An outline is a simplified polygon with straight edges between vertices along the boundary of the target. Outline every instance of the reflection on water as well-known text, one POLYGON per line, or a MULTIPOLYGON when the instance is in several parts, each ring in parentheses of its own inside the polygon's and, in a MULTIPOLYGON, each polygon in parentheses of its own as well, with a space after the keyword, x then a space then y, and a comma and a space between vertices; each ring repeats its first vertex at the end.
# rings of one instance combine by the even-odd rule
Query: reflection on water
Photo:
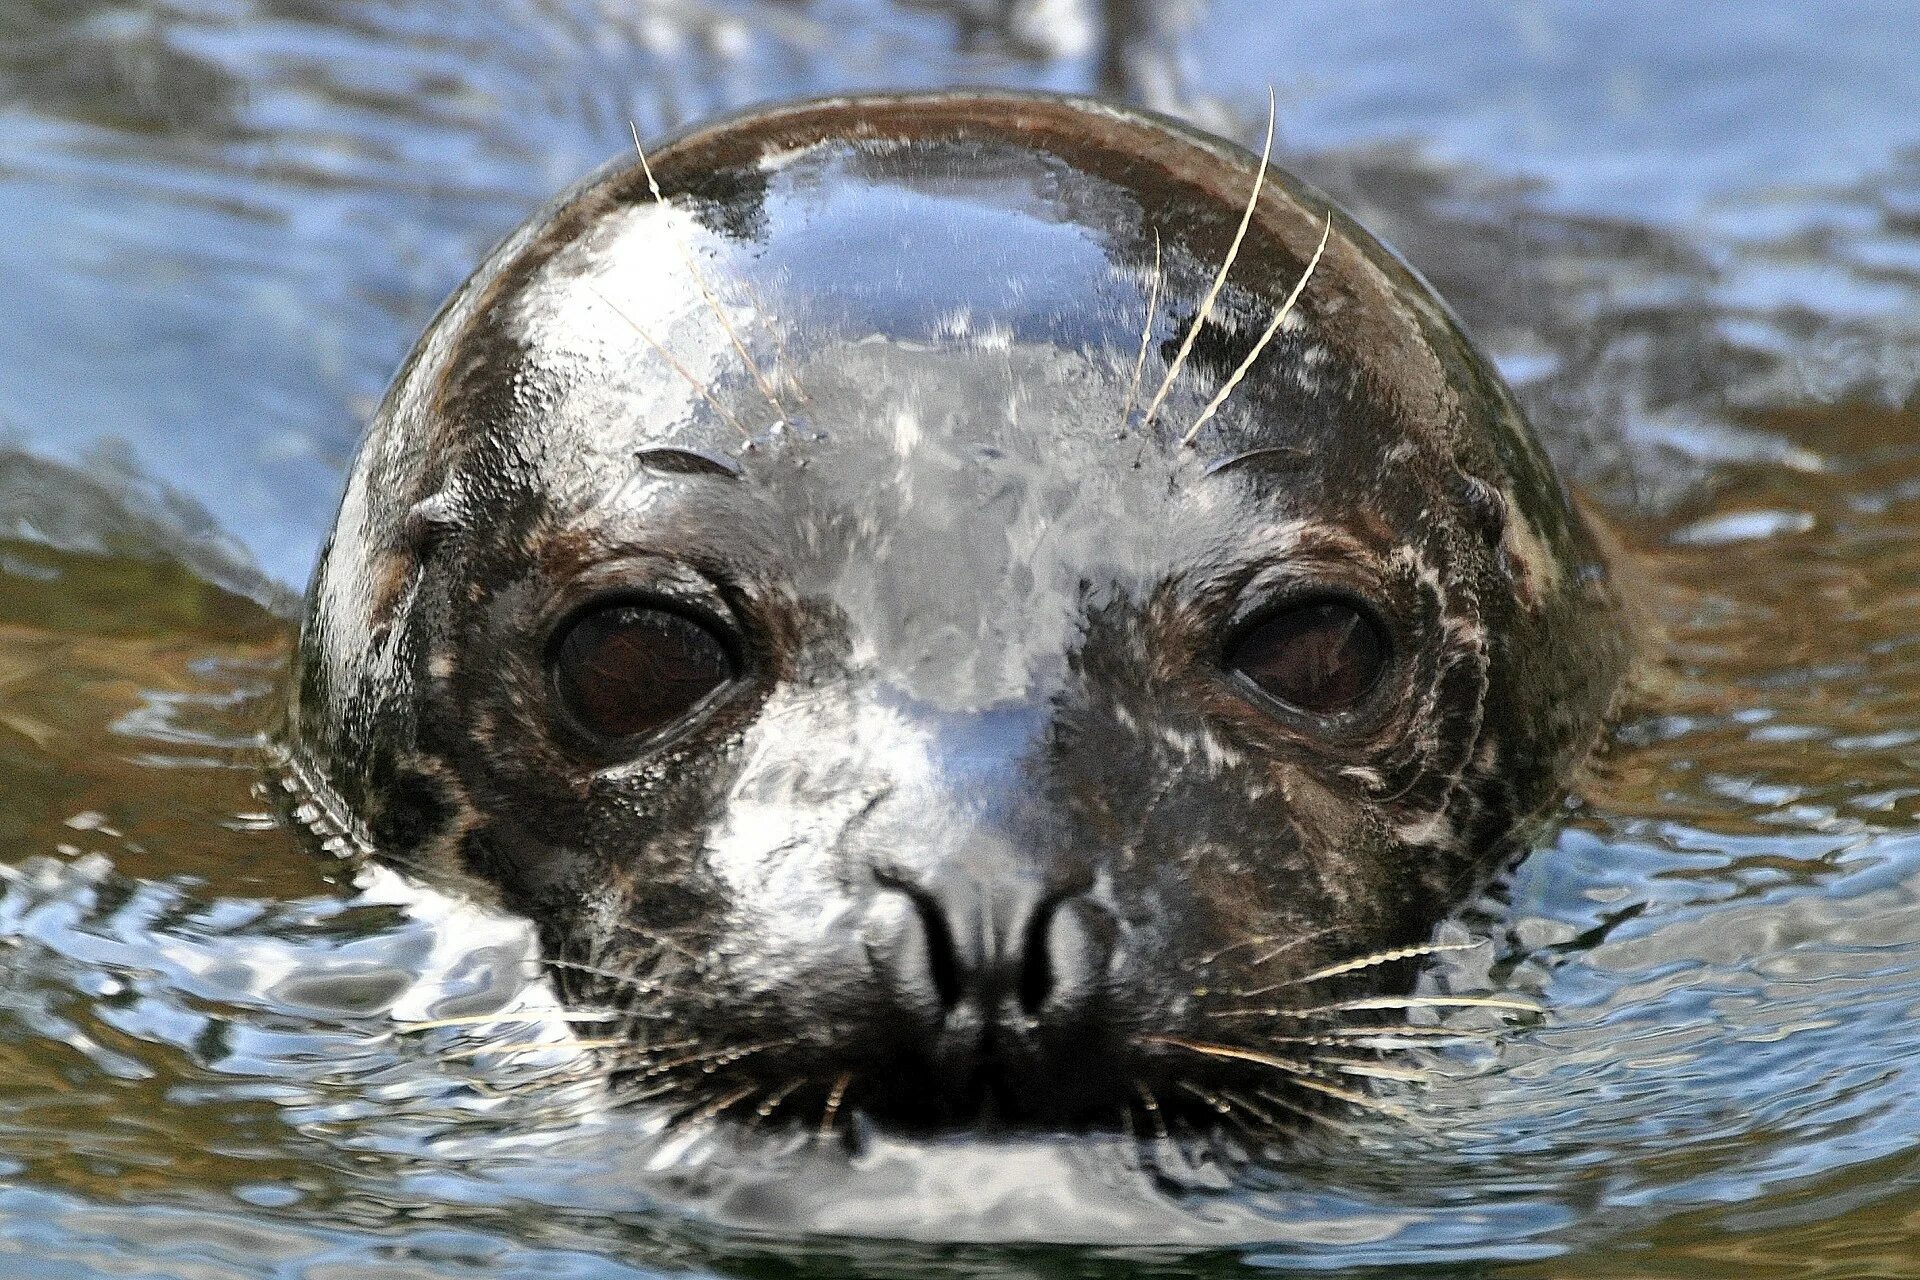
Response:
POLYGON ((523 0, 484 6, 331 0, 0 1, 0 659, 0 1273, 197 1276, 503 1275, 1132 1273, 1137 1240, 1239 1242, 1151 1260, 1178 1274, 1417 1261, 1543 1275, 1913 1275, 1920 949, 1920 85, 1902 7, 1835 2, 1685 11, 1618 5, 1091 4, 1091 0, 523 0), (1033 1147, 970 1154, 878 1145, 857 1168, 805 1149, 681 1152, 676 1180, 642 1176, 658 1154, 629 1116, 606 1113, 534 975, 522 926, 316 855, 282 830, 262 770, 296 589, 324 529, 357 426, 414 332, 485 246, 555 188, 619 149, 629 117, 652 129, 770 97, 862 86, 992 82, 1109 90, 1250 135, 1275 83, 1290 160, 1409 254, 1496 354, 1568 469, 1627 529, 1669 660, 1544 847, 1449 930, 1495 940, 1431 974, 1434 987, 1524 993, 1551 1009, 1486 1051, 1434 1051, 1434 1083, 1390 1095, 1415 1123, 1372 1122, 1229 1194, 1115 1176, 1111 1155, 1033 1147), (835 1228, 896 1239, 768 1238, 714 1224, 802 1213, 835 1228), (1102 1242, 1098 1249, 928 1248, 899 1240, 1044 1235, 1102 1242))

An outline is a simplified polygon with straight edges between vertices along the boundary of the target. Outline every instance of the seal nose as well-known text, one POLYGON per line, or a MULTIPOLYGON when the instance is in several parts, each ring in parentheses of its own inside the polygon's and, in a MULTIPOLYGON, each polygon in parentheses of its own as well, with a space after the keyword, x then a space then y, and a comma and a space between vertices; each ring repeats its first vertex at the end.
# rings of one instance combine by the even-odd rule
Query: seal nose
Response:
POLYGON ((1012 1022, 1058 1021, 1082 1010, 1094 992, 1104 947, 1090 920, 1094 909, 1085 899, 1088 881, 1068 878, 1054 884, 1033 876, 986 882, 974 876, 958 872, 917 881, 890 874, 880 876, 881 884, 911 902, 914 925, 898 934, 883 969, 897 993, 914 1006, 936 1005, 949 1028, 959 1022, 987 1027, 1012 1022))

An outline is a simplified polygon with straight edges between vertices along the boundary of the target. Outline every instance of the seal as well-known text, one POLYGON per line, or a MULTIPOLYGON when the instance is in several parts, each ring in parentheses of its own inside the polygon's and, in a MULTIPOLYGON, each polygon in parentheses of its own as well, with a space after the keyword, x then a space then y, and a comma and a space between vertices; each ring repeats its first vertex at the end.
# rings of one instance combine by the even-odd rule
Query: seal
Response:
POLYGON ((1508 390, 1420 277, 1323 196, 1233 144, 1108 103, 1039 95, 948 93, 801 102, 698 128, 589 177, 508 237, 443 307, 398 375, 362 446, 311 588, 297 659, 290 752, 310 817, 334 843, 467 884, 533 920, 567 998, 621 1014, 620 1077, 675 1115, 832 1128, 853 1116, 897 1130, 1112 1130, 1187 1121, 1281 1132, 1354 1102, 1436 922, 1516 855, 1599 734, 1630 660, 1623 604, 1598 536, 1555 476, 1508 390))

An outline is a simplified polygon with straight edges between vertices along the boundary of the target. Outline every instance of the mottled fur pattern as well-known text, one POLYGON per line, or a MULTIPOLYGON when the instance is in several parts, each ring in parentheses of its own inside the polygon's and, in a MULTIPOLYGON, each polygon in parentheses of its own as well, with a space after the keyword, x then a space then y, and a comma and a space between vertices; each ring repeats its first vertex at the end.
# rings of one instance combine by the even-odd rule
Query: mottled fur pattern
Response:
MULTIPOLYGON (((1045 876, 1076 885, 1071 928, 1103 961, 1099 1024, 1041 1028, 1000 1050, 1012 1094, 1084 1061, 1085 1096, 1053 1097, 1049 1120, 1159 1125, 1181 1112, 1285 1121, 1343 1099, 1372 1057, 1340 1051, 1393 1008, 1352 1002, 1403 987, 1435 921, 1508 859, 1597 734, 1628 658, 1606 565, 1500 381, 1417 275, 1321 197, 1276 171, 1249 204, 1257 163, 1227 144, 1109 106, 1036 96, 938 95, 813 103, 710 126, 584 181, 496 250, 442 311, 397 379, 364 446, 311 594, 290 734, 300 773, 380 856, 482 886, 538 922, 564 989, 631 1015, 625 1075, 689 1115, 925 1116, 931 1078, 902 1070, 871 956, 906 927, 886 884, 958 865, 985 879, 1045 876), (669 737, 610 757, 557 721, 545 662, 553 629, 584 601, 637 591, 728 621, 742 639, 739 685, 669 737), (1262 703, 1222 670, 1222 638, 1273 600, 1335 589, 1373 603, 1397 657, 1386 688, 1353 714, 1320 721, 1262 703), (660 465, 663 449, 725 463, 660 465)), ((898 1006, 888 1016, 915 1033, 940 1010, 898 1006)))

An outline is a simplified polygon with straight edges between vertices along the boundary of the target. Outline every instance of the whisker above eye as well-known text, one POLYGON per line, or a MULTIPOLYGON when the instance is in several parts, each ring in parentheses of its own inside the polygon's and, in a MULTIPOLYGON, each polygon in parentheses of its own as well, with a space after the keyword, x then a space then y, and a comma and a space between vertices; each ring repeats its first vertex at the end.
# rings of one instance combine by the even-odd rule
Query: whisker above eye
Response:
POLYGON ((1240 385, 1291 314, 1301 294, 1317 269, 1330 239, 1332 215, 1330 209, 1326 215, 1323 231, 1317 246, 1293 288, 1247 356, 1223 385, 1182 437, 1181 445, 1189 445, 1240 385))
POLYGON ((1163 248, 1159 231, 1154 231, 1154 262, 1152 279, 1137 356, 1121 418, 1121 428, 1125 428, 1136 404, 1164 280, 1163 269, 1163 248))
MULTIPOLYGON (((676 223, 668 220, 668 232, 678 248, 683 263, 714 318, 743 362, 755 383, 781 423, 789 422, 790 418, 772 387, 725 314, 718 299, 694 258, 691 248, 676 223)), ((669 205, 654 175, 636 124, 629 121, 632 139, 650 194, 657 206, 665 211, 669 205)))
POLYGON ((600 302, 611 310, 654 350, 659 356, 713 408, 718 416, 743 436, 751 437, 751 432, 716 396, 710 386, 695 375, 656 338, 624 309, 595 285, 590 283, 586 287, 600 302))
POLYGON ((1236 232, 1223 261, 1157 391, 1146 408, 1142 426, 1150 427, 1175 384, 1189 357, 1202 329, 1210 318, 1215 305, 1241 249, 1266 182, 1274 141, 1277 113, 1275 98, 1270 87, 1265 140, 1256 176, 1236 232))

